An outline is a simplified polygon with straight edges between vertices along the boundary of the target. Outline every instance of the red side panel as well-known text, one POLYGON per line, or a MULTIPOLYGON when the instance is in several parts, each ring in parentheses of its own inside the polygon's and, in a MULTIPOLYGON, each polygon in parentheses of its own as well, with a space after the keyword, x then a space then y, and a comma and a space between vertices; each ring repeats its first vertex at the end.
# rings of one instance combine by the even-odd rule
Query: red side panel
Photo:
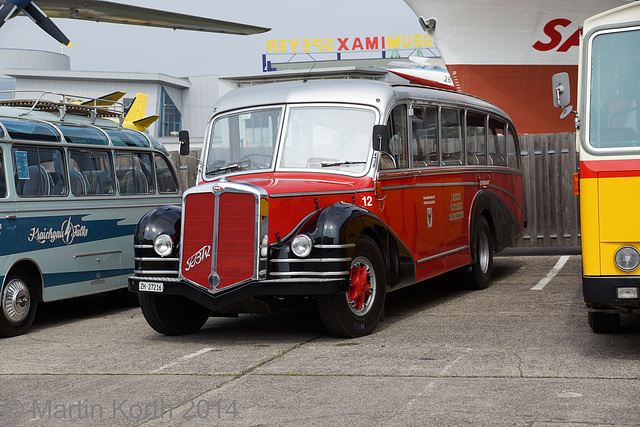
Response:
POLYGON ((254 195, 245 193, 230 193, 222 193, 220 199, 218 245, 217 264, 217 273, 220 278, 220 284, 216 287, 220 289, 251 278, 254 274, 256 255, 256 200, 254 195))
POLYGON ((215 198, 212 193, 194 193, 186 197, 185 208, 183 214, 184 222, 181 272, 185 278, 206 288, 210 288, 208 281, 211 271, 212 262, 214 255, 212 251, 214 232, 214 218, 215 198))

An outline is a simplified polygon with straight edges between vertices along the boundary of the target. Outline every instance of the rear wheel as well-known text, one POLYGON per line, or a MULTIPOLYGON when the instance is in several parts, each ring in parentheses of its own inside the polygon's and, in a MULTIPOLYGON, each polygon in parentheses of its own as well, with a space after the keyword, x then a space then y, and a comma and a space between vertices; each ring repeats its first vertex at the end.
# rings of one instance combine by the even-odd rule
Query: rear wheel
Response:
POLYGON ((484 289, 489 285, 493 266, 493 256, 494 246, 493 237, 488 222, 484 216, 480 216, 474 227, 472 243, 472 252, 473 262, 468 277, 468 281, 470 289, 484 289))
POLYGON ((333 334, 344 337, 357 337, 370 334, 381 319, 385 300, 387 283, 382 256, 376 244, 369 237, 363 237, 357 243, 350 269, 350 287, 347 293, 343 294, 323 296, 318 298, 318 310, 323 323, 328 331, 333 334))
POLYGON ((12 272, 8 277, 0 295, 0 335, 9 337, 24 334, 30 327, 34 319, 37 305, 37 301, 34 297, 34 289, 30 277, 26 271, 20 269, 12 272))
POLYGON ((158 332, 167 335, 182 335, 198 331, 204 324, 210 316, 210 312, 205 308, 194 302, 182 296, 157 294, 139 293, 139 302, 144 316, 150 326, 158 332))
POLYGON ((610 333, 615 332, 618 328, 620 324, 620 313, 596 312, 588 312, 588 323, 594 333, 610 333))

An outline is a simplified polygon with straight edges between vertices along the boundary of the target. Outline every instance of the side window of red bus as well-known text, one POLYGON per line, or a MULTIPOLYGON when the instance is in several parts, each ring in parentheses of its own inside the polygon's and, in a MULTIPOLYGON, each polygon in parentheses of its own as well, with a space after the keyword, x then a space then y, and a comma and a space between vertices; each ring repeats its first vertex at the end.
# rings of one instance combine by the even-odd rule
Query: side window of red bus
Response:
POLYGON ((68 151, 69 176, 71 193, 76 196, 89 195, 110 195, 115 194, 113 182, 113 174, 109 152, 100 150, 78 150, 74 149, 68 151))
POLYGON ((507 166, 506 157, 507 156, 506 149, 506 141, 505 134, 506 122, 490 116, 489 121, 488 144, 488 160, 490 165, 503 166, 507 166))
POLYGON ((482 165, 487 165, 486 156, 486 143, 485 120, 486 116, 483 114, 472 112, 468 112, 466 118, 466 137, 467 163, 471 165, 477 164, 482 165))
POLYGON ((462 130, 462 110, 443 108, 441 111, 441 140, 440 144, 442 155, 442 165, 464 165, 464 160, 462 130))
MULTIPOLYGON (((5 198, 7 195, 6 181, 6 177, 4 165, 4 157, 2 148, 0 148, 0 198, 5 198)), ((1 130, 0 132, 0 137, 1 135, 1 130)))
POLYGON ((437 107, 416 107, 413 108, 411 136, 413 163, 413 167, 439 166, 438 158, 437 139, 437 107))
POLYGON ((388 153, 393 159, 395 168, 408 168, 408 149, 407 112, 406 105, 398 105, 393 109, 389 120, 389 124, 391 136, 388 147, 383 147, 382 151, 388 153))
POLYGON ((151 157, 149 153, 119 152, 116 152, 116 173, 119 184, 120 194, 151 194, 155 191, 152 178, 152 168, 151 157))
POLYGON ((518 146, 516 140, 515 133, 510 125, 508 128, 507 149, 507 165, 508 167, 520 169, 520 154, 518 151, 518 146))
POLYGON ((172 169, 169 164, 168 160, 156 154, 155 159, 155 164, 158 187, 159 193, 178 193, 178 185, 176 179, 173 174, 172 169))
POLYGON ((61 149, 45 147, 21 146, 14 146, 12 149, 14 163, 16 192, 21 197, 59 196, 67 193, 67 188, 65 174, 64 156, 61 149))

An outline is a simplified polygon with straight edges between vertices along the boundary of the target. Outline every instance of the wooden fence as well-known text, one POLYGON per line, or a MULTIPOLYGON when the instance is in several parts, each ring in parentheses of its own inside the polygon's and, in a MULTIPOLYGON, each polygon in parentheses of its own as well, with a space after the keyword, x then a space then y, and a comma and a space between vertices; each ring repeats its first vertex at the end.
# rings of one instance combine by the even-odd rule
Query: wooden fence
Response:
MULTIPOLYGON (((578 197, 572 193, 572 176, 578 169, 578 158, 575 148, 575 133, 563 133, 559 134, 520 135, 521 154, 524 176, 524 192, 527 227, 518 243, 519 247, 549 247, 580 246, 580 234, 578 197)), ((171 155, 179 168, 180 179, 184 189, 194 185, 200 153, 198 150, 192 157, 181 157, 176 151, 171 155)))
POLYGON ((575 133, 559 133, 555 134, 525 135, 520 136, 521 154, 524 176, 524 191, 527 226, 518 245, 522 247, 547 247, 580 246, 579 199, 573 192, 573 174, 578 171, 579 160, 575 148, 575 133))

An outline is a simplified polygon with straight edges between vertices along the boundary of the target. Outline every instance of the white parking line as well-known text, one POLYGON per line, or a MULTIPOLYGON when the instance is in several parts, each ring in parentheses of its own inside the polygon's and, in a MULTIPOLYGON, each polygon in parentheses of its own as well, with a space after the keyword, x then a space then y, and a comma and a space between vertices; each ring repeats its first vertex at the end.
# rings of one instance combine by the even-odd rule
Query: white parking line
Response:
POLYGON ((205 348, 196 352, 182 357, 178 360, 170 363, 159 368, 151 372, 153 373, 157 373, 163 370, 179 363, 182 361, 184 361, 194 357, 196 357, 209 351, 213 350, 213 348, 205 348))
POLYGON ((570 256, 566 255, 561 257, 555 265, 543 279, 542 279, 533 287, 529 290, 542 290, 559 272, 563 267, 570 257, 570 256))

